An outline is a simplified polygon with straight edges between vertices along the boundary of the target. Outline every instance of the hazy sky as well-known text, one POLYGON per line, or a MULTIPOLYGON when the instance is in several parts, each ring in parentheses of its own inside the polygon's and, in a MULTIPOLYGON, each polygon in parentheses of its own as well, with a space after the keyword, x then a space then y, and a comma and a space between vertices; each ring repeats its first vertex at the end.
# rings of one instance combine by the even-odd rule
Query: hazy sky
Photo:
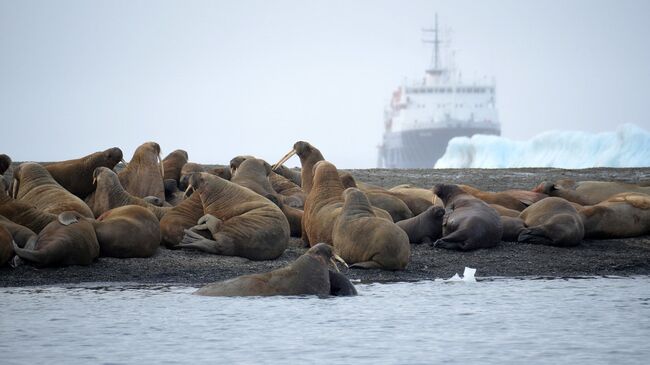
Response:
MULTIPOLYGON (((497 86, 497 104, 504 136, 521 140, 550 129, 597 131, 614 130, 620 123, 633 123, 650 130, 650 1, 238 1, 0 1, 0 121, 2 129, 0 151, 17 160, 47 161, 74 158, 113 146, 122 147, 127 161, 138 144, 151 140, 161 143, 164 155, 178 147, 187 150, 192 161, 207 163, 227 163, 234 155, 250 154, 275 162, 298 140, 306 140, 317 146, 330 161, 343 168, 374 167, 383 130, 383 109, 391 94, 404 78, 420 78, 431 57, 430 49, 422 41, 421 28, 432 26, 436 11, 443 26, 451 28, 457 64, 465 79, 483 75, 494 76, 497 86)), ((288 165, 300 164, 295 157, 288 165)))

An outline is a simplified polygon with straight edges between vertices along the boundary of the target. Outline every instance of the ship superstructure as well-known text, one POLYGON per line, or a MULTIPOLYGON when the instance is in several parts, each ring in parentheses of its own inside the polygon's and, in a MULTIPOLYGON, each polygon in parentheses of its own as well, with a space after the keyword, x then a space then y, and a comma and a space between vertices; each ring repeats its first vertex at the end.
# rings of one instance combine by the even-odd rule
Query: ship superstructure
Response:
POLYGON ((382 144, 379 148, 379 167, 392 168, 432 168, 436 162, 444 153, 450 139, 457 136, 471 136, 475 134, 500 135, 500 125, 495 104, 496 94, 494 81, 488 82, 462 82, 460 75, 450 67, 443 67, 440 58, 440 41, 438 23, 436 14, 435 28, 423 30, 433 35, 433 39, 425 42, 433 44, 433 53, 430 67, 426 70, 424 78, 417 82, 405 82, 393 93, 390 103, 385 110, 384 121, 385 130, 382 144))

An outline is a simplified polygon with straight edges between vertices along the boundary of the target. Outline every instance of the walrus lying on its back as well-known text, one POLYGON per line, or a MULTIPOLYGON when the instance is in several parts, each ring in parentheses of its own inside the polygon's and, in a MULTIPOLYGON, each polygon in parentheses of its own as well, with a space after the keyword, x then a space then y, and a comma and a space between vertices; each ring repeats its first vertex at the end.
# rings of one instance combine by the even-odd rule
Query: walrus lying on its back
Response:
POLYGON ((357 295, 355 288, 343 275, 331 272, 328 268, 330 262, 335 265, 333 258, 339 258, 333 252, 333 248, 325 243, 321 243, 314 246, 288 266, 267 273, 247 275, 228 280, 207 285, 199 289, 194 294, 208 296, 238 296, 309 295, 327 296, 332 295, 357 295))

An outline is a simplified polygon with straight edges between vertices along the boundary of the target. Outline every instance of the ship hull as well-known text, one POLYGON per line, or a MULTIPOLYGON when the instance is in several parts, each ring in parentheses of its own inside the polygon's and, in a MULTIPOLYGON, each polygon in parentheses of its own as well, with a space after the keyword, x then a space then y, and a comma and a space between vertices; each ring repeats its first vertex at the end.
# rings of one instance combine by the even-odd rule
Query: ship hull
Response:
POLYGON ((386 168, 432 168, 440 157, 442 157, 447 147, 448 142, 454 137, 465 136, 469 137, 476 134, 500 135, 500 130, 491 128, 461 127, 457 128, 441 128, 419 129, 385 133, 383 143, 379 151, 379 166, 386 168))

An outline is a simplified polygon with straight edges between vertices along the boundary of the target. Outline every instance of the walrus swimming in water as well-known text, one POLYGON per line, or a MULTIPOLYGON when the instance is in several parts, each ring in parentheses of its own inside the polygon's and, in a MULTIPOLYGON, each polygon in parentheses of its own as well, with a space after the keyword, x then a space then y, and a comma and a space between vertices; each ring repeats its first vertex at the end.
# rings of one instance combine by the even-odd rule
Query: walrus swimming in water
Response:
POLYGON ((578 209, 584 225, 585 233, 585 237, 592 238, 620 238, 635 237, 643 235, 650 234, 650 195, 639 193, 622 193, 612 196, 604 201, 592 206, 586 206, 578 209))
POLYGON ((232 279, 206 285, 194 293, 198 295, 211 296, 265 296, 282 295, 286 296, 307 295, 329 296, 341 291, 341 287, 347 287, 346 295, 356 295, 353 285, 342 275, 337 275, 333 285, 328 267, 329 263, 335 264, 333 259, 339 257, 333 253, 333 248, 325 243, 321 243, 314 246, 288 266, 266 273, 240 276, 232 279), (346 285, 341 285, 342 281, 346 285))
POLYGON ((527 208, 520 214, 520 218, 524 220, 524 223, 527 228, 521 231, 518 237, 519 242, 560 246, 574 246, 579 244, 582 240, 584 236, 584 226, 576 208, 571 203, 564 199, 555 197, 548 197, 537 202, 527 208))
POLYGON ((501 220, 496 210, 481 200, 467 193, 456 185, 448 184, 436 184, 433 189, 434 193, 442 199, 448 212, 445 216, 443 222, 443 236, 434 243, 434 247, 467 251, 480 248, 488 248, 496 246, 501 240, 503 231, 501 220))

